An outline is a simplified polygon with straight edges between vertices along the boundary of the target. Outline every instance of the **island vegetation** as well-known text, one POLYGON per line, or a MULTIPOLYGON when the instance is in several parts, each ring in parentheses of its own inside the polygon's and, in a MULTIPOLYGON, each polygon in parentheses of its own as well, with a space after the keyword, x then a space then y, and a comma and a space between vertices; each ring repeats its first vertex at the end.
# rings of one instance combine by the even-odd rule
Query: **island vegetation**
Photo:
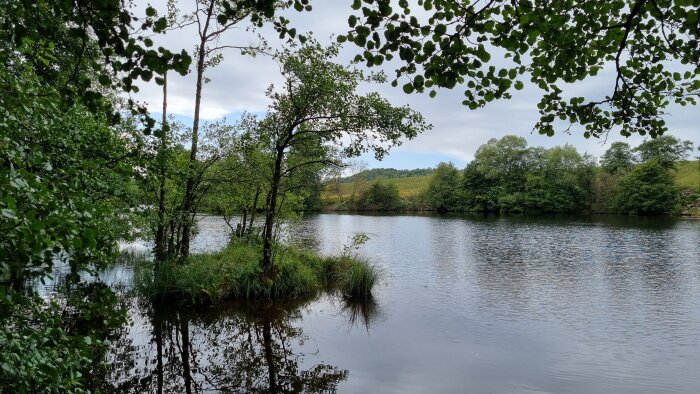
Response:
MULTIPOLYGON (((676 212, 681 198, 671 176, 689 148, 687 143, 667 136, 662 116, 669 97, 682 105, 693 104, 698 90, 698 68, 672 72, 650 64, 649 59, 678 60, 685 66, 698 64, 697 42, 696 37, 698 13, 683 2, 614 2, 579 9, 574 1, 551 8, 524 2, 493 2, 481 11, 444 1, 420 2, 427 12, 437 7, 429 25, 411 19, 407 2, 400 2, 401 15, 394 13, 388 1, 368 1, 361 17, 350 17, 350 31, 328 47, 318 43, 311 34, 299 34, 284 11, 311 12, 310 0, 196 0, 190 12, 181 12, 173 1, 165 11, 115 0, 43 2, 22 0, 0 2, 0 298, 0 392, 98 392, 94 377, 105 371, 105 354, 116 331, 125 324, 128 302, 91 275, 118 260, 119 242, 138 238, 153 240, 153 261, 139 267, 138 286, 143 302, 175 301, 182 308, 229 299, 287 299, 327 292, 348 299, 370 299, 381 272, 355 250, 368 239, 357 234, 339 256, 326 256, 286 243, 282 236, 283 220, 323 206, 328 181, 351 159, 368 152, 380 159, 398 144, 430 129, 423 116, 406 106, 396 106, 367 87, 389 81, 384 73, 369 73, 359 65, 339 63, 341 41, 351 41, 365 49, 358 59, 373 67, 397 54, 403 63, 397 75, 411 78, 402 88, 406 93, 467 83, 466 107, 475 109, 522 87, 519 77, 529 72, 533 82, 547 91, 538 107, 542 117, 537 126, 542 133, 554 134, 555 118, 586 126, 585 136, 600 136, 619 125, 621 134, 640 133, 655 137, 634 148, 614 143, 599 165, 569 145, 550 149, 528 147, 524 139, 512 135, 485 143, 463 172, 444 162, 428 175, 426 170, 404 173, 428 181, 425 193, 408 199, 392 181, 373 181, 379 177, 403 179, 398 171, 369 171, 366 180, 353 175, 352 209, 396 210, 411 206, 441 211, 558 212, 601 211, 660 214, 676 212), (203 122, 200 113, 207 100, 203 87, 229 48, 240 49, 244 55, 271 56, 279 66, 283 83, 264 89, 270 105, 264 115, 247 113, 232 121, 203 122), (618 78, 612 95, 596 103, 575 97, 565 101, 556 82, 573 82, 595 75, 606 62, 615 62, 618 78), (220 251, 202 255, 191 252, 199 214, 221 214, 229 227, 230 244, 220 251), (168 115, 168 81, 188 73, 195 74, 193 124, 183 125, 168 115), (154 44, 155 36, 196 25, 195 51, 175 53, 154 44), (150 82, 162 87, 162 107, 159 118, 138 101, 139 86, 150 82), (496 70, 490 63, 482 38, 512 55, 515 67, 496 70), (274 51, 253 35, 267 26, 279 33, 281 49, 274 51), (58 278, 60 295, 39 294, 39 283, 58 278), (582 34, 597 27, 595 46, 581 44, 582 34), (240 45, 227 41, 235 31, 251 43, 240 45), (663 27, 673 30, 673 38, 658 36, 663 27), (623 62, 619 54, 629 47, 629 58, 623 62), (533 59, 532 66, 522 65, 525 56, 533 59)), ((344 371, 330 371, 326 388, 346 378, 344 371)), ((270 335, 270 320, 262 328, 270 335)))

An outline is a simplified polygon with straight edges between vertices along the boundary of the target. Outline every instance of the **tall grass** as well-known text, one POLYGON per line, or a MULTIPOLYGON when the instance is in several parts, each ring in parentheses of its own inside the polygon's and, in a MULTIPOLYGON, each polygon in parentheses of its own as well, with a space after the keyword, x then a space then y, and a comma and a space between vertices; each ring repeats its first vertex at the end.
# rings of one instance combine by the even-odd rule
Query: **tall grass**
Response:
POLYGON ((155 269, 153 265, 143 265, 136 271, 135 280, 136 289, 144 296, 157 300, 176 300, 194 304, 205 304, 216 303, 226 299, 273 299, 298 298, 321 291, 338 291, 347 297, 364 298, 371 297, 372 289, 379 279, 379 272, 369 261, 354 256, 330 257, 322 257, 311 251, 292 246, 277 245, 275 263, 276 274, 272 280, 263 280, 261 263, 262 257, 260 245, 234 242, 220 252, 192 255, 184 263, 168 262, 160 263, 155 269))
POLYGON ((352 298, 367 299, 371 297, 373 288, 380 280, 381 274, 378 268, 367 259, 356 255, 345 255, 338 257, 332 257, 326 258, 326 275, 325 279, 331 289, 340 291, 345 297, 352 298))

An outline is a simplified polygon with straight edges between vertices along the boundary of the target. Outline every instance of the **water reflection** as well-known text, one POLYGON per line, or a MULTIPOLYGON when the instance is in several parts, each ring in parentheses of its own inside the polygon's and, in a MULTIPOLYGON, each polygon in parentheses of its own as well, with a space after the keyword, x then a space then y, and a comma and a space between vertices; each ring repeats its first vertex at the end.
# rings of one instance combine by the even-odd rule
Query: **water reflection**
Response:
POLYGON ((380 317, 383 315, 379 305, 373 297, 366 300, 347 298, 343 300, 342 313, 346 318, 346 320, 350 329, 361 326, 368 332, 373 326, 375 324, 380 321, 380 317))
MULTIPOLYGON (((547 217, 468 215, 447 217, 336 215, 313 215, 286 229, 290 239, 318 249, 321 253, 337 253, 350 234, 364 232, 372 237, 362 249, 385 272, 386 284, 377 290, 375 303, 355 304, 332 297, 289 305, 230 305, 188 313, 142 305, 134 306, 133 323, 114 346, 113 369, 105 378, 112 392, 221 392, 320 391, 404 393, 409 392, 539 392, 692 393, 700 388, 700 244, 700 221, 609 216, 587 217, 547 217)), ((215 245, 217 227, 201 226, 200 238, 213 237, 201 245, 215 245)))
MULTIPOLYGON (((306 354, 318 354, 318 348, 308 353, 309 338, 299 323, 301 312, 310 300, 291 303, 233 303, 200 311, 188 311, 184 308, 176 309, 167 306, 133 305, 141 311, 132 315, 137 330, 126 329, 120 339, 114 343, 110 363, 114 367, 104 378, 105 384, 97 389, 106 392, 198 393, 211 392, 248 393, 319 393, 336 392, 338 384, 348 379, 348 371, 327 363, 308 364, 305 359, 306 354)), ((348 309, 356 308, 359 318, 368 328, 377 303, 370 305, 347 305, 348 309)))

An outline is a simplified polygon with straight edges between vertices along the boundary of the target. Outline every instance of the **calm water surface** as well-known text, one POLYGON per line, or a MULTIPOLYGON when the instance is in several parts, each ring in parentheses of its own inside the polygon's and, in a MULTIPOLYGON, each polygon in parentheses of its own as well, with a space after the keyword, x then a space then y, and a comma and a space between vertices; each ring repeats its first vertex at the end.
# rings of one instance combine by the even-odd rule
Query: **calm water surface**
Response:
MULTIPOLYGON (((325 253, 338 253, 351 235, 361 231, 371 238, 361 250, 383 269, 385 280, 378 289, 375 303, 356 305, 331 296, 285 304, 230 304, 184 312, 132 300, 131 324, 114 344, 111 356, 113 369, 106 378, 115 392, 284 392, 413 393, 451 392, 462 393, 700 393, 700 220, 601 217, 583 218, 376 216, 323 214, 310 216, 288 228, 289 238, 325 253)), ((217 217, 204 217, 194 249, 213 251, 226 243, 225 224, 217 217)), ((112 279, 128 277, 128 269, 117 268, 112 279)))

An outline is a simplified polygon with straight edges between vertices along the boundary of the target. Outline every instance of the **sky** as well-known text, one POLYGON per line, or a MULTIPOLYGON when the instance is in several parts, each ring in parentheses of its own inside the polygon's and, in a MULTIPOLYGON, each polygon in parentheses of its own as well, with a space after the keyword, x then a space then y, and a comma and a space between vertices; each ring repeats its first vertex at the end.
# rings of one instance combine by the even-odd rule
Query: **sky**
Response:
MULTIPOLYGON (((600 157, 613 141, 623 141, 635 146, 644 140, 639 136, 626 138, 613 131, 604 138, 584 139, 582 127, 573 127, 570 135, 559 131, 551 138, 532 131, 539 116, 536 105, 542 93, 538 88, 528 85, 522 91, 513 91, 513 99, 490 102, 485 108, 470 110, 462 105, 464 87, 439 90, 435 98, 429 98, 427 93, 405 95, 400 86, 395 88, 388 84, 363 86, 364 90, 377 91, 395 105, 407 105, 423 115, 432 128, 411 140, 405 141, 380 162, 368 154, 360 158, 370 168, 385 167, 403 169, 435 167, 439 162, 452 162, 460 168, 473 159, 476 149, 490 139, 512 134, 525 138, 531 146, 551 147, 570 143, 580 151, 600 157)), ((264 92, 270 85, 281 82, 279 71, 272 58, 264 56, 251 57, 234 50, 226 50, 223 54, 224 60, 215 68, 208 70, 206 75, 211 81, 204 86, 201 114, 203 120, 212 121, 224 118, 233 123, 243 111, 264 115, 269 102, 264 92)), ((291 10, 282 13, 299 32, 312 31, 315 38, 323 44, 335 41, 333 37, 346 32, 348 16, 351 12, 351 0, 312 1, 313 11, 300 13, 291 10)), ((168 78, 168 111, 184 124, 191 124, 194 106, 195 76, 193 72, 184 77, 171 73, 168 78)), ((669 128, 668 134, 700 144, 700 108, 675 106, 670 108, 665 119, 669 128)), ((249 45, 257 42, 259 34, 275 49, 284 44, 270 26, 255 32, 247 31, 244 24, 239 28, 226 32, 221 41, 228 45, 249 45)), ((566 94, 586 94, 588 98, 601 98, 611 92, 613 73, 603 71, 594 79, 563 87, 566 94)), ((193 52, 197 38, 195 29, 183 29, 154 37, 155 43, 176 52, 184 49, 193 52)), ((134 97, 147 105, 154 115, 160 116, 163 90, 158 85, 140 83, 140 92, 134 97)), ((337 61, 345 65, 360 51, 354 44, 345 44, 337 61)), ((150 2, 161 15, 165 14, 165 1, 150 2)), ((386 63, 384 69, 388 76, 393 75, 392 63, 386 63)), ((179 9, 184 12, 191 1, 180 1, 179 9)), ((145 2, 137 1, 135 6, 145 10, 145 2)))

